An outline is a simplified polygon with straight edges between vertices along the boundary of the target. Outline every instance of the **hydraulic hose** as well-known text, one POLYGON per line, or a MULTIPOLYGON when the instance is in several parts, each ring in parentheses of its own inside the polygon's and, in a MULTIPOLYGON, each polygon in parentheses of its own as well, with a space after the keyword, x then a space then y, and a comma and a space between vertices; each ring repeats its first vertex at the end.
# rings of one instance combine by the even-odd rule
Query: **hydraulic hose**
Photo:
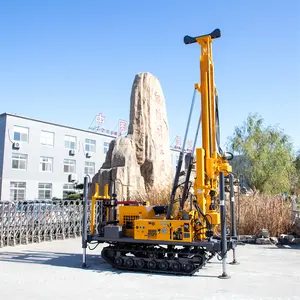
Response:
POLYGON ((194 141, 193 148, 191 154, 189 158, 188 167, 186 176, 183 190, 182 195, 181 204, 180 202, 180 207, 183 208, 187 197, 188 197, 188 188, 191 172, 192 170, 195 150, 199 132, 201 121, 201 113, 200 115, 194 141))
POLYGON ((197 202, 195 200, 194 205, 198 213, 199 215, 200 213, 205 220, 207 224, 207 227, 210 231, 212 226, 211 224, 207 217, 200 208, 197 202))

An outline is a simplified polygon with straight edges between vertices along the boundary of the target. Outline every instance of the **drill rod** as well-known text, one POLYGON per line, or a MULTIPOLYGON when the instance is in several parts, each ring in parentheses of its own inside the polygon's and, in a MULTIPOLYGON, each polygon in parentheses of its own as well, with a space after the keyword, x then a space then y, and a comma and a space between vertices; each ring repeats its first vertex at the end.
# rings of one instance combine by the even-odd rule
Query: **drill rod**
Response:
POLYGON ((181 169, 183 160, 184 150, 188 134, 189 128, 193 110, 196 94, 196 89, 195 87, 194 91, 191 105, 189 115, 188 121, 184 138, 183 145, 183 146, 180 153, 174 181, 169 204, 167 213, 166 218, 166 219, 170 219, 175 199, 176 192, 178 185, 181 169))

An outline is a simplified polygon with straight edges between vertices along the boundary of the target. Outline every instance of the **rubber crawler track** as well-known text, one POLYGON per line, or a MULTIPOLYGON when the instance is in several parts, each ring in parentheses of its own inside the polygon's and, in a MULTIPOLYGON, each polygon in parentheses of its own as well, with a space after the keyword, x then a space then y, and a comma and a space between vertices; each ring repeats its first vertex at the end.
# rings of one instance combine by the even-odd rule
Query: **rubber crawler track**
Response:
POLYGON ((111 245, 102 249, 101 255, 104 260, 113 267, 117 269, 145 272, 171 274, 191 276, 204 266, 207 261, 211 258, 212 253, 206 251, 198 247, 187 247, 182 249, 178 249, 174 246, 167 249, 159 246, 135 244, 124 244, 116 243, 118 244, 111 245))

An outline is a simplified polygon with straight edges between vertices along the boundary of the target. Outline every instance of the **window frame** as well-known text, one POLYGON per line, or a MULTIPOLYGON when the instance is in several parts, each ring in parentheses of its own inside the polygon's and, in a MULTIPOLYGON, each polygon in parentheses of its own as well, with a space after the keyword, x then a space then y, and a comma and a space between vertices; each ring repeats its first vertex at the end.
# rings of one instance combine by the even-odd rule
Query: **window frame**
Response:
POLYGON ((95 162, 87 161, 85 161, 84 170, 84 174, 86 174, 94 176, 95 174, 95 162), (93 168, 93 172, 92 173, 86 172, 87 168, 89 171, 92 167, 93 168), (87 166, 87 164, 92 164, 92 166, 90 165, 87 166))
POLYGON ((85 138, 85 152, 97 153, 96 152, 96 140, 91 139, 89 138, 85 138), (88 141, 92 141, 95 143, 86 142, 88 141), (90 146, 88 147, 89 149, 88 151, 87 146, 90 146), (92 150, 90 149, 93 148, 92 150))
POLYGON ((41 130, 40 140, 40 144, 44 146, 50 147, 54 147, 55 133, 55 132, 45 130, 41 130), (43 133, 52 134, 52 144, 48 144, 47 142, 48 142, 49 137, 43 137, 43 133), (46 139, 46 143, 43 143, 42 140, 43 138, 46 139))
POLYGON ((18 153, 17 152, 13 152, 12 155, 12 163, 11 168, 15 170, 20 170, 27 171, 28 159, 28 154, 18 153), (20 162, 24 162, 25 160, 25 168, 19 168, 20 164, 20 162), (19 162, 18 163, 18 167, 16 168, 14 168, 13 163, 15 161, 19 162), (19 156, 19 158, 14 157, 14 155, 19 156), (20 156, 24 156, 26 158, 20 158, 20 156))
POLYGON ((51 200, 52 198, 52 190, 53 186, 52 183, 39 182, 38 185, 38 199, 41 200, 51 200), (48 199, 46 196, 46 192, 49 191, 50 189, 50 196, 48 199), (40 197, 40 194, 41 190, 44 194, 42 195, 45 197, 40 197), (40 185, 43 185, 43 187, 40 187, 40 185))
POLYGON ((106 154, 109 150, 109 148, 110 142, 104 142, 103 145, 104 154, 106 154), (107 151, 106 148, 106 143, 107 145, 107 151))
POLYGON ((77 137, 75 136, 70 135, 66 134, 65 133, 64 142, 64 148, 70 150, 77 150, 77 137), (74 143, 74 148, 70 147, 70 145, 68 146, 66 146, 67 141, 69 143, 74 143), (71 141, 66 139, 67 137, 72 138, 76 139, 75 140, 75 142, 71 141))
POLYGON ((29 127, 17 125, 13 125, 13 141, 16 142, 25 143, 29 143, 29 127), (23 136, 21 135, 26 133, 27 137, 26 141, 23 141, 21 137, 23 136), (15 137, 15 133, 19 133, 20 135, 20 140, 16 139, 15 137), (22 133, 22 130, 23 129, 27 130, 27 132, 25 133, 24 132, 22 133), (21 129, 21 131, 16 131, 16 127, 17 128, 21 129))
POLYGON ((75 185, 71 183, 67 183, 63 184, 63 193, 62 195, 63 199, 66 199, 68 195, 67 193, 65 198, 65 193, 72 192, 76 193, 74 192, 76 192, 75 185), (70 186, 73 186, 71 190, 70 186), (67 186, 68 186, 68 188, 64 188, 67 186))
POLYGON ((70 159, 66 158, 68 159, 64 159, 63 164, 63 173, 76 174, 76 160, 70 159), (71 170, 65 171, 65 166, 67 165, 68 167, 72 166, 72 164, 65 162, 67 161, 71 162, 70 161, 74 162, 74 172, 69 171, 71 170))
POLYGON ((52 173, 53 171, 53 165, 54 165, 53 161, 54 161, 53 157, 41 156, 40 155, 39 170, 41 172, 52 173), (47 159, 51 159, 51 171, 43 170, 42 167, 44 163, 46 167, 47 164, 49 164, 49 162, 44 162, 42 161, 43 157, 45 160, 45 158, 47 159))
POLYGON ((22 201, 26 200, 26 182, 24 181, 10 181, 10 200, 13 201, 22 201), (19 191, 24 191, 24 199, 18 197, 19 193, 19 191), (16 191, 16 195, 17 195, 16 199, 14 199, 15 197, 15 192, 13 192, 13 198, 12 195, 12 191, 16 191), (17 186, 12 187, 12 184, 17 184, 17 186), (25 185, 21 187, 18 185, 23 184, 25 185))

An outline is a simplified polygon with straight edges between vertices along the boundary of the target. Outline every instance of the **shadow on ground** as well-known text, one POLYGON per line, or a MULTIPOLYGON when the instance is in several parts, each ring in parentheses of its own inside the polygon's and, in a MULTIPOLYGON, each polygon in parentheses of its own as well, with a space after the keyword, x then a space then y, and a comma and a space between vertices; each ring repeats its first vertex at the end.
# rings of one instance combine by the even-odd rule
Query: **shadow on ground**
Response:
MULTIPOLYGON (((280 244, 282 243, 274 244, 261 244, 249 243, 240 244, 243 246, 247 245, 248 247, 255 248, 273 249, 276 250, 280 249, 293 250, 300 250, 300 245, 296 244, 280 244)), ((239 249, 239 246, 236 248, 239 249)))
MULTIPOLYGON (((102 259, 101 255, 87 255, 87 267, 82 267, 82 254, 77 254, 56 252, 36 251, 25 250, 20 252, 0 252, 0 262, 22 263, 27 264, 33 264, 48 265, 56 267, 64 267, 76 269, 87 270, 99 273, 100 272, 105 272, 115 274, 121 274, 125 273, 150 275, 166 276, 175 276, 170 274, 149 273, 143 272, 133 271, 119 270, 114 268, 109 265, 102 259)), ((218 276, 199 274, 195 273, 192 277, 201 277, 218 278, 218 276)), ((200 272, 205 272, 205 268, 199 271, 200 272)), ((180 275, 174 275, 179 277, 180 275)))
POLYGON ((106 264, 100 255, 87 255, 87 261, 89 265, 87 268, 82 268, 82 254, 65 253, 57 252, 35 251, 25 250, 20 252, 0 252, 0 261, 12 262, 16 263, 35 264, 41 264, 54 266, 59 267, 77 268, 80 269, 88 269, 96 271, 110 271, 113 269, 107 264, 106 264))

